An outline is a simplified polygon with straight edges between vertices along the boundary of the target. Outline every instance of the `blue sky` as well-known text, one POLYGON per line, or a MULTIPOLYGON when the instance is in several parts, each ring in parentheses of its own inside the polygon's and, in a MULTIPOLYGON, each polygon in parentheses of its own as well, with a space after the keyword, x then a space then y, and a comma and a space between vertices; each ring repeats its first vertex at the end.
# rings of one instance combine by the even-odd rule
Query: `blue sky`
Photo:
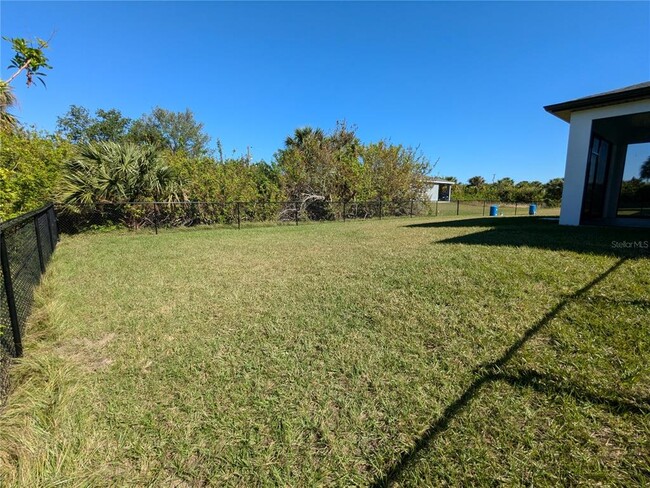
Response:
MULTIPOLYGON (((22 122, 53 132, 57 119, 74 103, 91 109, 117 108, 133 119, 157 106, 178 111, 190 108, 214 140, 220 138, 227 153, 243 154, 249 145, 255 159, 269 160, 295 128, 307 125, 331 130, 341 118, 356 126, 363 142, 385 139, 419 148, 433 161, 440 159, 433 173, 455 176, 464 181, 473 176, 545 181, 563 175, 568 125, 542 110, 545 105, 650 80, 650 2, 413 2, 324 2, 254 3, 188 2, 13 2, 1 1, 1 28, 3 36, 52 38, 48 54, 54 69, 48 72, 47 87, 25 88, 23 79, 16 86, 22 122)), ((9 43, 2 42, 2 78, 8 78, 9 43)))

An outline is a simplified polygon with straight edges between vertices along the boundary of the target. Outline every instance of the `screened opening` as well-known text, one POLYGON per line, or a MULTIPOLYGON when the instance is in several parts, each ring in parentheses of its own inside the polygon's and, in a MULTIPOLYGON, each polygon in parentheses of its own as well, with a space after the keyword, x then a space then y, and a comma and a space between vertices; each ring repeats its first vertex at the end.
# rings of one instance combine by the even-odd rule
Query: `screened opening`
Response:
POLYGON ((650 218, 650 142, 628 145, 620 191, 617 212, 617 217, 628 218, 650 218))
POLYGON ((640 112, 633 114, 593 120, 592 125, 592 137, 588 155, 581 219, 585 223, 602 223, 610 225, 638 225, 645 226, 650 224, 650 112, 640 112))

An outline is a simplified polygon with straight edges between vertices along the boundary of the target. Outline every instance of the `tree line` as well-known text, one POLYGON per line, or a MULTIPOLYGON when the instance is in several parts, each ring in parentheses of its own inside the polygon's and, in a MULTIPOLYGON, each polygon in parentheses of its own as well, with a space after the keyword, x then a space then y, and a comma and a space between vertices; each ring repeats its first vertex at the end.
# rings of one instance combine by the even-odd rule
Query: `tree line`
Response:
MULTIPOLYGON (((49 43, 38 38, 35 43, 16 38, 8 39, 15 54, 9 67, 16 70, 8 80, 0 80, 0 219, 7 219, 50 201, 60 202, 68 212, 80 212, 99 205, 140 201, 205 201, 225 203, 240 201, 297 201, 305 208, 315 202, 388 201, 405 201, 425 198, 427 187, 426 177, 432 169, 430 162, 418 149, 386 141, 362 142, 357 135, 356 128, 341 121, 330 131, 308 127, 299 128, 289 135, 270 161, 253 161, 250 155, 224 155, 220 139, 213 141, 189 108, 178 113, 158 106, 136 119, 126 118, 118 108, 98 109, 93 112, 82 106, 72 105, 66 113, 58 117, 54 135, 24 127, 10 111, 16 103, 11 84, 21 73, 30 87, 36 79, 44 84, 45 70, 52 69, 44 52, 49 43)), ((454 198, 557 202, 561 196, 561 179, 552 180, 544 185, 538 182, 523 182, 516 184, 508 177, 488 185, 482 177, 474 177, 466 184, 458 184, 454 190, 454 198)))
POLYGON ((490 183, 480 176, 470 177, 466 184, 458 182, 453 176, 449 178, 458 183, 453 190, 454 199, 465 200, 487 200, 508 203, 543 203, 549 206, 559 206, 562 197, 563 185, 563 178, 554 178, 545 183, 538 181, 522 181, 515 183, 512 178, 506 177, 490 183))
MULTIPOLYGON (((433 168, 428 159, 417 149, 385 141, 365 143, 358 138, 356 128, 339 121, 331 131, 308 127, 299 128, 289 135, 270 161, 253 161, 249 154, 225 156, 219 139, 214 144, 191 110, 176 112, 158 107, 136 119, 127 118, 116 108, 98 109, 93 113, 84 107, 74 105, 58 118, 54 135, 20 127, 0 130, 0 218, 6 219, 51 200, 65 204, 67 211, 76 212, 100 204, 139 201, 205 201, 227 203, 239 201, 297 201, 306 206, 314 202, 344 202, 373 200, 402 201, 426 198, 426 177, 433 168)), ((537 181, 516 183, 508 177, 489 184, 479 175, 463 183, 453 177, 442 177, 456 182, 452 194, 454 199, 511 202, 543 202, 550 205, 559 204, 562 191, 562 179, 558 178, 542 183, 537 181)))
POLYGON ((51 200, 63 203, 69 211, 79 211, 93 205, 134 201, 209 201, 225 203, 239 201, 298 201, 305 205, 314 201, 404 200, 422 198, 426 189, 424 178, 430 170, 429 160, 416 149, 384 141, 363 143, 356 134, 356 128, 339 121, 331 131, 307 127, 299 128, 289 135, 270 161, 253 161, 249 154, 224 156, 220 140, 211 146, 211 139, 191 110, 176 112, 158 107, 134 120, 124 116, 118 109, 99 109, 92 113, 86 108, 74 105, 57 120, 56 133, 48 134, 18 126, 0 131, 0 216, 5 219, 51 200))

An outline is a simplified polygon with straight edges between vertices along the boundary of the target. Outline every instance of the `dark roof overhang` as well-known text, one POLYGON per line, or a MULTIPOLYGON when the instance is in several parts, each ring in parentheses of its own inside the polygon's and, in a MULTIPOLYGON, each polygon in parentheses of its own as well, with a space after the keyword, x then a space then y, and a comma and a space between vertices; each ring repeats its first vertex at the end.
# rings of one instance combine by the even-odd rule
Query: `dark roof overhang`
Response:
POLYGON ((613 105, 646 99, 650 99, 650 82, 647 82, 630 86, 624 88, 594 95, 569 101, 545 106, 544 109, 548 112, 567 122, 570 122, 571 113, 575 111, 584 110, 605 106, 613 105))

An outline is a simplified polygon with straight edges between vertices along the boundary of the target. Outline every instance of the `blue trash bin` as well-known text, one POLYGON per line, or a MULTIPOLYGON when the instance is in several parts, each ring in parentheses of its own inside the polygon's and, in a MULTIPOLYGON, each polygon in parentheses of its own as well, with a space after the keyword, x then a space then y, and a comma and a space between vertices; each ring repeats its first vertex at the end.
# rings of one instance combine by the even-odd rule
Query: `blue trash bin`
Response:
POLYGON ((498 216, 498 206, 496 205, 491 205, 490 207, 490 211, 489 215, 492 217, 494 216, 498 216))
POLYGON ((529 209, 529 215, 534 216, 532 215, 536 215, 537 205, 535 204, 530 204, 529 209))

